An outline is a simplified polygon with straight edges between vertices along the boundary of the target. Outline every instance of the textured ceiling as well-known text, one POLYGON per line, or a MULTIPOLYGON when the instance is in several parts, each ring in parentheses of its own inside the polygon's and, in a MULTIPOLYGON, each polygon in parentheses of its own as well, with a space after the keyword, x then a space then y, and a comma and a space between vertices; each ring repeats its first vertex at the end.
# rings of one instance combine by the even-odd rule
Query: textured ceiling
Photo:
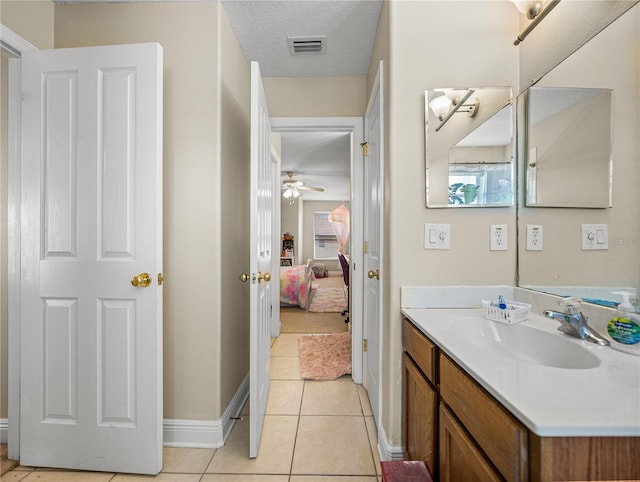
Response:
POLYGON ((242 49, 249 61, 258 61, 264 77, 353 76, 366 75, 369 63, 382 0, 223 0, 223 4, 242 49), (291 54, 287 38, 301 36, 326 36, 326 53, 291 54))
MULTIPOLYGON (((222 0, 225 10, 247 60, 259 62, 262 75, 266 77, 308 77, 363 76, 367 74, 381 6, 381 0, 222 0), (326 36, 326 53, 311 53, 292 55, 290 51, 288 37, 302 37, 307 36, 326 36)), ((287 179, 286 172, 293 171, 295 178, 310 186, 319 186, 325 188, 324 194, 311 191, 303 191, 303 200, 350 200, 350 172, 351 138, 349 134, 322 132, 293 133, 282 133, 282 165, 283 179, 287 179)))

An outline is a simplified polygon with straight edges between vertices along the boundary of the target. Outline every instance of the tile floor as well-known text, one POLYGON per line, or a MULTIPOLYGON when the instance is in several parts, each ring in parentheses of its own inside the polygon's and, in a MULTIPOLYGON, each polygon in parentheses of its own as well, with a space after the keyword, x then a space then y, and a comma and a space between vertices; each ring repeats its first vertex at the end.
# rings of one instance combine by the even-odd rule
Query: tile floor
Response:
POLYGON ((376 448, 377 442, 375 426, 366 391, 346 377, 333 381, 311 381, 299 379, 297 341, 299 334, 286 333, 274 340, 272 347, 271 370, 272 379, 259 456, 253 460, 248 458, 248 414, 244 408, 242 419, 236 423, 224 447, 217 449, 163 448, 163 471, 155 477, 107 473, 74 472, 21 466, 2 476, 2 481, 45 482, 91 482, 95 481, 132 482, 151 479, 163 482, 381 482, 380 466, 376 448))

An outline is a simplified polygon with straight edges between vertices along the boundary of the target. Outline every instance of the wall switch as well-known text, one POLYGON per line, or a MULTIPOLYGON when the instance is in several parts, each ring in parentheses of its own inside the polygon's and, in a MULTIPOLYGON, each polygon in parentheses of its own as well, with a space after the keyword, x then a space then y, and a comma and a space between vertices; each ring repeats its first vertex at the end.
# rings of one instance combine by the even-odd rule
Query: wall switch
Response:
POLYGON ((424 249, 441 249, 446 250, 450 249, 450 224, 430 224, 425 224, 424 243, 424 249))
POLYGON ((543 225, 535 225, 527 224, 526 243, 526 249, 529 251, 543 251, 543 225))
POLYGON ((499 251, 508 249, 507 230, 507 224, 500 224, 498 225, 491 225, 490 237, 491 243, 491 251, 499 251))
POLYGON ((582 234, 581 238, 582 250, 606 250, 609 248, 608 243, 608 224, 582 224, 582 234))

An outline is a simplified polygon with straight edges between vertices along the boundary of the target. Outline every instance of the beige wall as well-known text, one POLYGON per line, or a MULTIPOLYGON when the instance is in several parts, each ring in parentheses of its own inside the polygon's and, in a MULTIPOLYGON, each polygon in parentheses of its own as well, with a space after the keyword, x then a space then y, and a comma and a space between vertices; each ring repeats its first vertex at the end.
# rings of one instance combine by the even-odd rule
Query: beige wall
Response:
MULTIPOLYGON (((8 160, 7 125, 7 77, 8 71, 7 56, 3 54, 0 70, 1 78, 1 111, 0 128, 1 132, 0 147, 0 221, 0 393, 0 418, 7 418, 7 382, 8 378, 7 363, 7 329, 8 325, 7 314, 7 235, 5 228, 7 224, 7 164, 8 160)), ((53 35, 54 3, 47 1, 7 1, 3 0, 0 4, 0 22, 17 34, 37 47, 44 49, 53 47, 53 35)))
POLYGON ((291 78, 264 77, 264 86, 269 108, 270 115, 274 117, 303 117, 307 116, 324 117, 338 117, 363 116, 366 106, 366 77, 333 77, 311 78, 307 77, 291 78))
POLYGON ((389 85, 387 89, 389 106, 387 170, 387 224, 394 229, 387 229, 385 293, 383 339, 383 409, 382 420, 388 440, 393 445, 401 445, 401 372, 400 287, 404 285, 457 285, 514 284, 516 264, 515 235, 515 208, 459 209, 425 209, 424 89, 449 86, 512 86, 516 90, 518 61, 517 50, 511 45, 517 33, 517 10, 507 2, 452 2, 442 1, 408 2, 400 1, 389 3, 389 85), (451 250, 423 250, 424 225, 428 222, 451 224, 451 250), (489 233, 491 224, 508 224, 509 251, 490 252, 489 233), (460 28, 460 12, 473 20, 460 28))
POLYGON ((55 48, 157 41, 164 49, 164 269, 165 276, 164 303, 164 417, 171 419, 213 420, 219 418, 222 412, 220 393, 221 299, 221 276, 220 255, 222 239, 221 232, 220 156, 218 110, 220 92, 218 68, 219 31, 219 5, 215 2, 57 4, 55 19, 55 48))
POLYGON ((54 44, 54 14, 55 4, 51 1, 47 0, 43 1, 36 0, 32 1, 26 0, 2 0, 0 3, 0 22, 11 30, 37 47, 41 49, 46 49, 53 48, 54 44))
POLYGON ((221 411, 225 410, 249 370, 249 284, 240 282, 239 274, 249 269, 250 247, 249 243, 250 211, 249 203, 251 194, 248 188, 250 176, 249 153, 250 121, 250 72, 249 65, 242 52, 229 23, 224 8, 219 10, 221 41, 220 45, 222 72, 221 90, 220 147, 221 174, 219 190, 222 196, 221 209, 222 229, 218 230, 221 240, 221 250, 213 254, 220 259, 222 278, 218 281, 221 292, 221 331, 219 351, 221 411))

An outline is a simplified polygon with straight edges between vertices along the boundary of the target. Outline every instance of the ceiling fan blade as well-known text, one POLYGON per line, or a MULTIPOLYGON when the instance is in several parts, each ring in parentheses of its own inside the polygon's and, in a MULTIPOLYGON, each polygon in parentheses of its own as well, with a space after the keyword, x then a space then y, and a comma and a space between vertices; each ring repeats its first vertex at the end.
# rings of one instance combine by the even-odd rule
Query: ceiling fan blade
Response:
POLYGON ((302 190, 306 190, 320 192, 324 192, 324 188, 320 187, 307 186, 303 185, 302 186, 298 186, 297 189, 302 190))

